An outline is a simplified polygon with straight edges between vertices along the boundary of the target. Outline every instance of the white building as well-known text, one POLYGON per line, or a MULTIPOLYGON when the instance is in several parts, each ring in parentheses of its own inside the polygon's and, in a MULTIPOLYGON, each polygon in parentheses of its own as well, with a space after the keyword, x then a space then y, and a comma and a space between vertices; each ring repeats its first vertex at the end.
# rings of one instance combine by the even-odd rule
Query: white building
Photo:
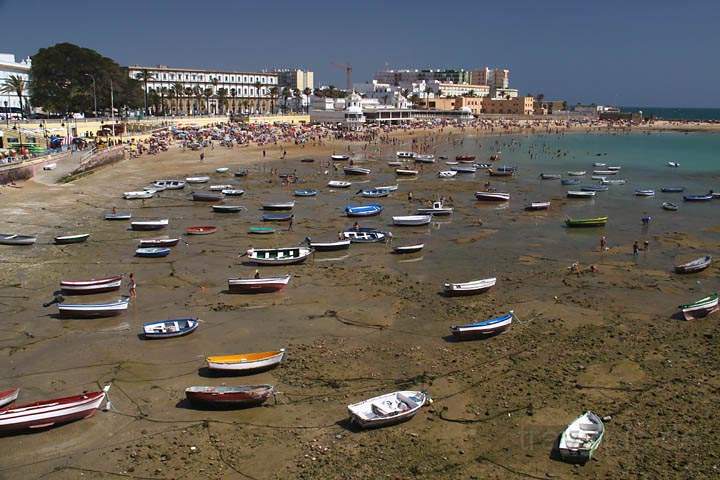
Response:
POLYGON ((128 67, 130 77, 135 79, 146 70, 152 78, 147 82, 148 91, 163 92, 169 111, 181 113, 209 113, 269 111, 273 103, 277 106, 277 98, 271 98, 272 89, 278 86, 278 75, 274 73, 260 72, 249 72, 180 68, 174 68, 162 65, 151 67, 132 65, 128 67), (187 95, 186 89, 197 89, 204 91, 209 88, 212 93, 207 101, 197 95, 187 95), (174 95, 174 86, 178 83, 182 85, 184 91, 177 99, 174 95), (219 105, 219 93, 222 88, 227 105, 219 105))
POLYGON ((491 87, 479 84, 459 84, 449 83, 433 82, 429 85, 435 94, 441 97, 448 97, 465 96, 471 93, 478 97, 485 97, 489 96, 491 87))
POLYGON ((507 88, 502 88, 492 87, 491 92, 491 98, 495 100, 504 99, 511 99, 519 97, 519 92, 517 89, 507 88))
MULTIPOLYGON (((29 80, 31 65, 31 60, 29 57, 22 61, 17 62, 13 54, 4 53, 0 53, 0 86, 2 86, 9 77, 13 75, 18 76, 26 81, 26 89, 23 93, 23 105, 26 105, 29 100, 29 80)), ((20 101, 18 96, 14 93, 0 93, 0 117, 4 118, 7 112, 12 116, 20 116, 20 101)))

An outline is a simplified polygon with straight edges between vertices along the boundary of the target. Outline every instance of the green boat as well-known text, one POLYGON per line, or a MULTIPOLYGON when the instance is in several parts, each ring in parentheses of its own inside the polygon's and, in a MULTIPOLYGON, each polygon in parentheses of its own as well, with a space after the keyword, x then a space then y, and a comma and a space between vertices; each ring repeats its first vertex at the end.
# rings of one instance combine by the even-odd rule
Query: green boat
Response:
POLYGON ((251 226, 248 231, 251 234, 272 234, 275 232, 275 228, 271 227, 257 226, 251 226))
POLYGON ((595 227, 604 226, 608 220, 608 216, 591 218, 579 219, 566 219, 565 224, 566 222, 567 227, 595 227))

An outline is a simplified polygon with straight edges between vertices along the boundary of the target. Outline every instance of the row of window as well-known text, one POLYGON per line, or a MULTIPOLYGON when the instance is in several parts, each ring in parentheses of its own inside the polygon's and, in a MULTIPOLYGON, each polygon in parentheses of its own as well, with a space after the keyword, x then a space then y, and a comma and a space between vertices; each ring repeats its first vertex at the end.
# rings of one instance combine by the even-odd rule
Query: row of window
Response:
POLYGON ((157 72, 150 71, 151 75, 157 80, 170 81, 191 81, 210 82, 216 78, 218 82, 231 83, 236 83, 253 84, 257 82, 264 84, 277 84, 277 77, 271 76, 244 75, 206 74, 157 72))
MULTIPOLYGON (((225 88, 229 97, 231 93, 230 90, 234 89, 236 97, 253 97, 258 95, 256 88, 245 86, 241 88, 235 88, 220 87, 216 90, 220 88, 225 88)), ((168 90, 172 88, 174 84, 164 84, 157 82, 148 82, 148 90, 158 90, 163 87, 167 88, 168 90)), ((217 91, 206 85, 197 85, 183 83, 183 87, 193 89, 197 86, 203 91, 207 88, 214 90, 213 94, 217 94, 217 91)), ((268 94, 270 89, 265 87, 260 87, 260 96, 264 96, 268 94)))

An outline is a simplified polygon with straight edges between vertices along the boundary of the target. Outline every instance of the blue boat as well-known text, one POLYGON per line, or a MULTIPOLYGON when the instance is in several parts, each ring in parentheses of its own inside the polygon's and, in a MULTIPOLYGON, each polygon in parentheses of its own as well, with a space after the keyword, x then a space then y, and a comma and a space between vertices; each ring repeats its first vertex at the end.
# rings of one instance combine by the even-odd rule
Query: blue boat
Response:
POLYGON ((713 195, 711 191, 710 193, 703 195, 687 195, 683 196, 684 201, 693 202, 710 201, 713 199, 713 195))
POLYGON ((314 189, 299 189, 301 190, 296 190, 294 191, 294 195, 298 197, 310 197, 318 195, 318 191, 314 189))
POLYGON ((605 185, 587 185, 589 186, 584 186, 580 187, 581 191, 588 191, 601 192, 608 191, 609 187, 605 185))
POLYGON ((667 187, 663 187, 661 188, 661 192, 666 193, 680 193, 684 192, 685 188, 681 186, 669 186, 667 187))
POLYGON ((451 332, 455 337, 460 339, 479 336, 493 335, 501 332, 510 327, 514 314, 512 310, 508 314, 478 322, 454 326, 451 327, 451 332))
POLYGON ((574 179, 562 179, 561 182, 562 185, 576 185, 580 184, 580 179, 572 178, 574 179))
POLYGON ((387 197, 390 193, 390 191, 385 189, 370 189, 368 190, 359 190, 357 193, 366 198, 376 198, 387 197))
POLYGON ((148 322, 143 324, 143 336, 147 339, 169 338, 187 335, 197 329, 199 322, 197 318, 180 318, 174 319, 153 322, 148 322))
POLYGON ((290 221, 294 214, 288 213, 280 213, 276 214, 262 214, 262 221, 275 222, 279 222, 290 221))
POLYGON ((354 206, 348 205, 344 210, 347 216, 352 217, 361 217, 379 215, 383 210, 383 206, 378 204, 370 204, 368 205, 354 206))
POLYGON ((171 249, 162 247, 154 247, 150 248, 137 248, 135 252, 136 256, 141 257, 155 258, 164 257, 170 254, 171 249))

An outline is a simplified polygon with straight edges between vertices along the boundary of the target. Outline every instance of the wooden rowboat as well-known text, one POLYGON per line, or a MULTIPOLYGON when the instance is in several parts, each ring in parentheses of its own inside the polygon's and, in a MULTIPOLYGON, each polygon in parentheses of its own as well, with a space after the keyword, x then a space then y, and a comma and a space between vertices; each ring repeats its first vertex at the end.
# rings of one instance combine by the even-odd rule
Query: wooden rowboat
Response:
POLYGON ((263 403, 274 394, 274 387, 271 385, 244 385, 236 387, 230 386, 194 386, 190 387, 185 390, 186 397, 193 405, 217 408, 243 408, 261 405, 263 403))
POLYGON ((494 277, 461 283, 445 283, 443 287, 444 293, 449 296, 455 296, 472 295, 484 292, 488 290, 496 284, 496 278, 494 277))
POLYGON ((273 368, 280 364, 284 358, 285 354, 285 349, 281 349, 276 351, 230 355, 212 356, 207 357, 208 368, 212 370, 227 372, 243 373, 244 374, 273 368))
POLYGON ((72 295, 93 294, 118 290, 120 288, 122 281, 122 276, 118 275, 97 279, 74 281, 61 281, 60 286, 63 293, 72 295))
POLYGON ((145 339, 155 339, 179 337, 191 333, 197 329, 199 322, 197 318, 180 318, 174 319, 144 323, 142 333, 145 339))
POLYGON ((91 318, 106 317, 118 315, 127 310, 129 303, 129 298, 125 297, 116 301, 111 302, 87 304, 77 304, 61 303, 57 304, 60 316, 64 317, 79 318, 91 318))
POLYGON ((414 244, 416 245, 398 246, 393 247, 393 252, 397 254, 404 254, 415 253, 422 250, 424 248, 424 244, 414 244))
POLYGON ((235 294, 264 293, 269 293, 278 291, 284 288, 289 282, 291 278, 290 274, 280 277, 250 278, 234 278, 228 279, 228 292, 235 294))
POLYGON ((108 384, 102 391, 90 392, 74 396, 47 400, 13 407, 0 409, 0 432, 12 432, 33 429, 45 428, 86 418, 92 416, 106 398, 110 387, 108 384))
POLYGON ((662 208, 669 211, 675 211, 679 210, 679 208, 677 204, 670 202, 663 202, 662 204, 662 208))
POLYGON ((351 182, 335 180, 332 180, 328 182, 327 186, 331 188, 347 188, 351 186, 352 184, 351 182))
POLYGON ((32 245, 37 241, 37 237, 33 235, 4 234, 0 234, 0 244, 5 245, 21 245, 23 246, 32 245))
POLYGON ((20 388, 12 388, 4 391, 0 391, 0 408, 5 407, 13 403, 17 398, 20 392, 20 388))
POLYGON ((608 216, 600 217, 581 219, 566 219, 565 223, 567 227, 595 227, 604 226, 608 220, 608 216))
POLYGON ((709 267, 712 261, 712 257, 708 255, 707 256, 701 257, 686 263, 675 266, 674 269, 676 273, 695 273, 704 270, 709 267))
POLYGON ((160 220, 155 220, 135 221, 131 222, 131 229, 138 231, 145 231, 158 230, 166 227, 169 223, 169 219, 158 219, 160 220))
POLYGON ((691 320, 704 317, 719 310, 718 305, 718 294, 715 293, 689 304, 680 305, 679 308, 682 312, 685 319, 687 320, 691 320))
POLYGON ((247 209, 242 206, 236 205, 213 205, 212 210, 217 213, 236 213, 242 211, 247 209))
POLYGON ((89 238, 90 234, 78 234, 74 235, 70 235, 58 236, 54 237, 54 243, 60 245, 80 243, 84 242, 89 238))
POLYGON ((399 423, 410 419, 416 415, 420 408, 427 403, 431 403, 431 399, 425 393, 417 391, 398 391, 368 399, 348 406, 348 410, 351 422, 363 428, 376 428, 399 423))
POLYGON ((508 314, 478 322, 454 326, 451 327, 451 333, 457 338, 463 339, 477 337, 494 335, 506 330, 511 326, 513 315, 513 311, 510 311, 508 314))
POLYGON ((217 232, 218 227, 214 226, 191 226, 186 229, 186 235, 207 235, 212 234, 217 232))
POLYGON ((160 247, 158 248, 176 246, 179 242, 179 238, 157 238, 153 239, 141 239, 139 242, 139 248, 147 248, 160 247))
POLYGON ((310 248, 302 246, 295 247, 268 249, 256 249, 252 248, 246 251, 246 255, 251 262, 261 265, 284 265, 295 264, 303 262, 311 255, 312 251, 310 248))
POLYGON ((590 460, 602 441, 604 434, 604 425, 600 417, 589 411, 576 419, 566 428, 562 434, 558 444, 558 451, 559 455, 562 460, 574 463, 584 463, 590 460))

